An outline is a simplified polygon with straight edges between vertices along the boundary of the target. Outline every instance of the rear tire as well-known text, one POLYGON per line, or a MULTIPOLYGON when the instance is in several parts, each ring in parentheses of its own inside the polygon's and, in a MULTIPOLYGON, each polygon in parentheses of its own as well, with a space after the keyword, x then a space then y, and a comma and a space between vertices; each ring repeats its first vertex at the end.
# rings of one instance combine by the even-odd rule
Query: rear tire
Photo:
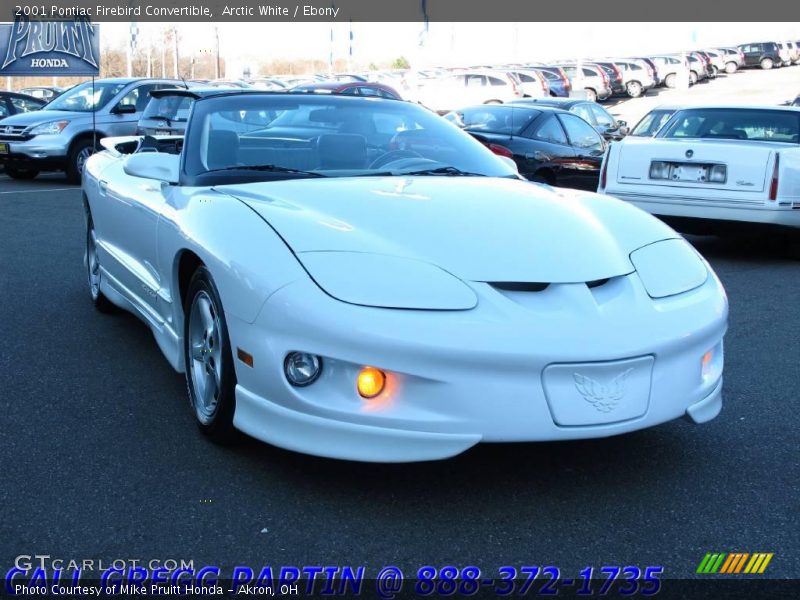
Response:
POLYGON ((765 58, 761 60, 760 65, 763 70, 768 70, 773 68, 774 64, 773 60, 769 58, 765 58))
POLYGON ((690 78, 690 84, 693 85, 697 84, 698 78, 698 73, 694 71, 690 71, 689 80, 690 78))
POLYGON ((6 174, 13 179, 22 180, 33 180, 39 173, 39 171, 31 168, 21 167, 15 165, 7 164, 5 168, 6 174))
POLYGON ((212 276, 205 266, 200 266, 191 278, 184 305, 184 348, 185 370, 188 395, 199 429, 213 442, 219 444, 229 444, 239 439, 240 435, 233 425, 236 379, 231 349, 226 322, 221 300, 212 276))
POLYGON ((738 69, 738 65, 734 62, 727 62, 725 68, 725 72, 728 74, 735 74, 738 69))
POLYGON ((643 89, 641 83, 637 81, 632 81, 627 83, 626 88, 628 95, 632 98, 637 98, 641 96, 643 89))
POLYGON ((665 87, 670 88, 674 89, 676 86, 676 75, 675 73, 671 73, 665 77, 665 87))
POLYGON ((598 97, 596 91, 593 89, 589 88, 585 88, 586 95, 587 97, 587 101, 593 102, 597 102, 598 97))

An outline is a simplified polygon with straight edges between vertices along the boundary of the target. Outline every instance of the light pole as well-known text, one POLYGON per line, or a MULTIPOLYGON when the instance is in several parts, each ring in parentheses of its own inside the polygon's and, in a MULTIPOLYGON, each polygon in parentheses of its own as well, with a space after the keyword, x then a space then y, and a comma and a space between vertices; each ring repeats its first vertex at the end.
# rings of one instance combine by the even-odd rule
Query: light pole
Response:
POLYGON ((220 67, 220 54, 219 31, 219 27, 215 25, 214 27, 215 39, 215 79, 219 79, 221 70, 220 67))
POLYGON ((172 31, 173 35, 174 49, 173 63, 174 69, 174 77, 177 79, 179 76, 179 61, 178 38, 177 27, 173 25, 172 31))

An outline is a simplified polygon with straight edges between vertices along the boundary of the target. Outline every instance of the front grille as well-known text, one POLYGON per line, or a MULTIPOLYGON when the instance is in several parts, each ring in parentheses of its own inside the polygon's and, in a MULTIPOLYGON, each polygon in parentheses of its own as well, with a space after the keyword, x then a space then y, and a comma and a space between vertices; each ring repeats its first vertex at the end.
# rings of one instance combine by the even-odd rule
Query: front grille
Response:
POLYGON ((27 127, 26 125, 0 125, 0 141, 23 141, 31 138, 32 136, 23 134, 23 133, 27 127))

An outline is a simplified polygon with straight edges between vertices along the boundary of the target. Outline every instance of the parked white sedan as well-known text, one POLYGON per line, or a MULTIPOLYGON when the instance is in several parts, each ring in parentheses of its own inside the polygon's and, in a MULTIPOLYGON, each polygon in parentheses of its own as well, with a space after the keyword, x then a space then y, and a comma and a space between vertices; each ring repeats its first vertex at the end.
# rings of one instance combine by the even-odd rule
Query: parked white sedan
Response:
POLYGON ((229 441, 236 429, 281 447, 323 456, 369 461, 415 461, 451 457, 480 442, 560 440, 608 436, 649 427, 684 416, 699 424, 720 412, 727 302, 718 278, 693 248, 663 223, 625 203, 592 193, 548 188, 519 179, 514 167, 465 133, 422 107, 399 101, 338 96, 224 92, 196 98, 184 139, 127 138, 103 141, 108 149, 89 158, 84 176, 88 289, 97 308, 121 307, 139 316, 152 330, 171 366, 186 375, 191 406, 201 430, 215 441, 229 441))
POLYGON ((683 107, 675 112, 654 137, 629 136, 610 148, 601 171, 599 191, 627 201, 651 213, 696 230, 714 232, 737 223, 771 225, 794 234, 800 224, 800 109, 791 107, 760 107, 683 107))

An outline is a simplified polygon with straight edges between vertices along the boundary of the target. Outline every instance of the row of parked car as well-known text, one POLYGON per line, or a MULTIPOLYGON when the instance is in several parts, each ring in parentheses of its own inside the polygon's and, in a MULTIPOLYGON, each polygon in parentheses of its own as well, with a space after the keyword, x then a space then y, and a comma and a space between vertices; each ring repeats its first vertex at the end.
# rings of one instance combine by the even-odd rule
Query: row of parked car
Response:
POLYGON ((477 66, 471 68, 385 71, 364 73, 341 73, 334 75, 278 76, 248 80, 205 81, 207 85, 280 90, 296 89, 300 86, 333 88, 336 84, 379 83, 387 87, 386 93, 421 103, 440 112, 452 110, 466 101, 477 104, 502 104, 523 98, 568 97, 577 92, 592 101, 604 101, 614 97, 638 97, 657 87, 675 87, 682 82, 691 85, 712 79, 721 73, 732 74, 743 68, 768 69, 800 63, 800 41, 746 43, 735 47, 716 48, 678 53, 620 58, 610 58, 477 66))
POLYGON ((660 106, 632 128, 595 102, 621 93, 632 97, 656 85, 675 86, 679 75, 697 81, 751 66, 766 68, 800 63, 799 44, 771 42, 670 55, 551 64, 509 65, 469 69, 336 74, 332 76, 292 76, 239 80, 101 79, 68 89, 40 87, 23 90, 35 95, 0 91, 0 127, 0 162, 9 176, 21 179, 34 178, 43 170, 64 170, 72 181, 79 181, 85 160, 96 150, 101 137, 136 134, 181 135, 193 100, 190 96, 159 93, 151 97, 153 91, 188 87, 200 94, 226 89, 283 91, 364 96, 420 102, 472 134, 497 153, 514 159, 525 177, 555 185, 596 189, 602 160, 608 143, 628 135, 651 137, 678 108, 660 106))

